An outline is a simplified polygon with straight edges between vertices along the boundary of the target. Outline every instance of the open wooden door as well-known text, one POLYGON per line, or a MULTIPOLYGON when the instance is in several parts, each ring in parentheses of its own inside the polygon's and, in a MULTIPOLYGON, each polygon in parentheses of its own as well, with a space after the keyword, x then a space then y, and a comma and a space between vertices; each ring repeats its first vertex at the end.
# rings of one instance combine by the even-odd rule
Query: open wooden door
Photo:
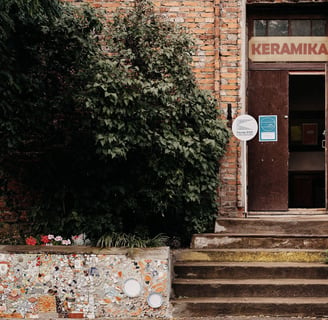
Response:
POLYGON ((258 120, 258 115, 277 115, 278 141, 274 142, 259 142, 258 136, 248 142, 248 207, 249 211, 288 211, 288 72, 284 70, 275 71, 271 70, 257 70, 255 71, 249 71, 248 86, 248 113, 258 120))

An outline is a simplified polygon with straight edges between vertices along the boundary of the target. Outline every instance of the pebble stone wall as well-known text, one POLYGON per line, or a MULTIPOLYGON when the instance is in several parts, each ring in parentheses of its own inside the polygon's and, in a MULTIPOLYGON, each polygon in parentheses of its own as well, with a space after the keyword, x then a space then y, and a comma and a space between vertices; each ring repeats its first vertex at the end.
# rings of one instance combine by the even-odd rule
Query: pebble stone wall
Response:
POLYGON ((0 318, 25 318, 29 319, 38 318, 46 319, 61 318, 86 318, 90 319, 105 318, 169 318, 170 266, 169 248, 165 247, 148 249, 104 249, 84 247, 58 247, 0 246, 0 318))

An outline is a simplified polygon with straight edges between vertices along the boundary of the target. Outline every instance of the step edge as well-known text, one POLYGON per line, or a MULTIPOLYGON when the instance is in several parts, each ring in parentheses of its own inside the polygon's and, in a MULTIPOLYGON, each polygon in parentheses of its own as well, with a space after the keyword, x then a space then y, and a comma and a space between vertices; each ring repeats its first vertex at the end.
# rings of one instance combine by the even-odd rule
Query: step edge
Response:
POLYGON ((172 253, 191 252, 196 252, 194 251, 201 252, 213 252, 218 251, 218 252, 227 250, 228 251, 234 251, 238 250, 245 251, 257 251, 261 250, 270 251, 305 251, 314 252, 321 251, 325 251, 325 249, 306 249, 278 248, 247 248, 237 249, 239 248, 233 249, 229 248, 225 249, 208 248, 186 248, 184 249, 176 249, 172 250, 172 253))
POLYGON ((305 253, 305 252, 310 253, 323 253, 328 252, 328 248, 326 249, 311 249, 307 248, 303 249, 283 248, 193 248, 191 249, 183 249, 173 250, 172 253, 174 255, 178 255, 184 253, 213 253, 218 252, 216 253, 225 252, 237 252, 235 251, 242 252, 265 252, 269 253, 276 252, 280 252, 305 253))
POLYGON ((179 298, 171 298, 170 301, 172 303, 182 303, 186 302, 199 303, 232 303, 230 304, 239 303, 268 303, 289 304, 303 304, 307 303, 316 304, 328 304, 328 297, 197 297, 199 298, 191 297, 181 297, 179 298))
POLYGON ((226 237, 239 237, 237 238, 245 237, 249 238, 253 237, 258 238, 264 237, 262 238, 312 238, 316 239, 321 238, 328 238, 328 234, 297 234, 274 233, 227 233, 221 232, 223 233, 211 233, 192 235, 192 239, 196 238, 219 237, 219 238, 226 237))
POLYGON ((328 264, 321 262, 263 262, 231 262, 209 261, 178 261, 174 263, 174 266, 181 267, 187 266, 188 267, 219 267, 245 267, 249 268, 256 267, 260 267, 269 269, 272 268, 302 268, 306 269, 315 268, 328 268, 328 264))
POLYGON ((290 278, 286 279, 282 278, 271 280, 263 278, 264 279, 255 279, 257 278, 249 279, 236 279, 232 280, 224 279, 190 279, 180 278, 172 281, 172 285, 182 285, 186 286, 191 285, 220 285, 243 286, 250 286, 248 285, 257 286, 300 286, 304 287, 309 286, 321 286, 328 287, 328 280, 319 279, 314 279, 298 278, 294 279, 290 278), (314 282, 313 280, 318 280, 314 282))

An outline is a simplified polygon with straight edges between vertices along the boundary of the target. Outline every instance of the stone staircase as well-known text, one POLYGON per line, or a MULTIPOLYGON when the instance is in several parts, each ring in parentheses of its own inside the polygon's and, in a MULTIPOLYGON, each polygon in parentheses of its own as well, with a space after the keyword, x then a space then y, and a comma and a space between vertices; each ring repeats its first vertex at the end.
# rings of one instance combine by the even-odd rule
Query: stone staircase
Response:
POLYGON ((173 251, 174 270, 175 274, 173 281, 174 298, 171 300, 174 318, 185 317, 213 317, 225 315, 318 316, 328 315, 328 266, 325 262, 328 245, 328 217, 323 215, 270 216, 264 215, 238 219, 217 219, 216 233, 194 235, 190 249, 173 251))

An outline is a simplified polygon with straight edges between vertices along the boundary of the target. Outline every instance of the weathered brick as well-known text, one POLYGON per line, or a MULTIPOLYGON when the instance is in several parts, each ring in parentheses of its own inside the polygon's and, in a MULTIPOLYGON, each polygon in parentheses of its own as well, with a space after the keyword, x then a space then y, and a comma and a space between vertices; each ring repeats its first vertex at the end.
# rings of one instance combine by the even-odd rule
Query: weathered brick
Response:
MULTIPOLYGON (((193 71, 200 87, 207 90, 211 90, 218 101, 218 105, 222 110, 222 119, 225 121, 227 105, 231 103, 233 116, 240 114, 240 107, 241 57, 241 11, 242 5, 240 0, 153 0, 156 12, 163 14, 171 20, 184 26, 194 38, 197 45, 193 63, 193 71)), ((219 190, 219 197, 220 215, 240 215, 241 197, 242 197, 240 163, 240 144, 233 136, 228 145, 225 157, 219 161, 222 165, 219 175, 221 182, 219 190)), ((124 6, 130 6, 135 2, 132 0, 85 0, 84 3, 89 3, 95 7, 103 7, 106 11, 110 20, 114 11, 118 8, 124 6)), ((288 2, 288 0, 267 0, 271 2, 288 2)), ((250 3, 258 2, 260 0, 246 0, 250 3)))

